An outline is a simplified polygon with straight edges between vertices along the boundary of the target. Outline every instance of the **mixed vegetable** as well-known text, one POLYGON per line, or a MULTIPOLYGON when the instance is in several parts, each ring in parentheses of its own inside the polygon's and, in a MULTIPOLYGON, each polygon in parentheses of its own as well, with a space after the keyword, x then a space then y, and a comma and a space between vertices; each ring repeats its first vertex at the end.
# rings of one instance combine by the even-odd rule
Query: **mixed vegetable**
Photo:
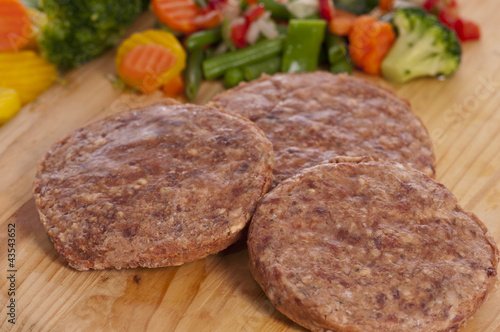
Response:
POLYGON ((144 93, 149 93, 161 89, 167 96, 177 96, 183 93, 191 100, 195 98, 202 80, 222 79, 226 87, 233 87, 243 81, 251 81, 265 73, 314 71, 319 68, 329 70, 334 73, 351 73, 354 68, 401 83, 423 76, 450 76, 459 66, 461 55, 460 41, 478 40, 481 36, 478 24, 459 16, 457 0, 132 0, 127 2, 112 0, 69 1, 65 0, 0 0, 0 124, 6 123, 24 105, 34 100, 58 79, 58 71, 74 68, 98 56, 119 42, 125 29, 149 6, 158 19, 158 28, 134 34, 121 43, 116 54, 116 70, 121 80, 128 86, 144 93))
MULTIPOLYGON (((334 73, 351 73, 354 67, 372 75, 381 75, 390 80, 401 83, 420 77, 450 75, 458 68, 461 56, 461 49, 457 36, 463 41, 479 39, 479 33, 473 33, 473 23, 459 17, 455 0, 429 0, 419 3, 400 0, 177 0, 152 0, 152 8, 169 39, 176 37, 182 41, 187 54, 187 62, 182 77, 185 95, 190 99, 195 99, 201 79, 222 79, 226 87, 230 88, 244 81, 249 81, 259 77, 264 73, 313 71, 319 68, 328 69, 334 73)), ((120 77, 131 86, 145 92, 152 91, 148 87, 140 86, 139 81, 130 82, 118 63, 117 68, 120 77)), ((163 91, 169 92, 169 82, 159 79, 152 85, 144 80, 151 87, 163 85, 163 91)), ((146 64, 163 69, 159 59, 146 64)), ((167 50, 169 45, 154 44, 167 50)), ((178 91, 181 84, 172 84, 178 91)), ((132 53, 139 50, 128 50, 132 53)))

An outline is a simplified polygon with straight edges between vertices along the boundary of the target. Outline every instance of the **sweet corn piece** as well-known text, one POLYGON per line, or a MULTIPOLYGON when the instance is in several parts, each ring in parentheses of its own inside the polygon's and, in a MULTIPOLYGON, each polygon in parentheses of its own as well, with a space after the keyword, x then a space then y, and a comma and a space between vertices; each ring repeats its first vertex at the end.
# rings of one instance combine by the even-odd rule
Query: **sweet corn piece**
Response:
POLYGON ((21 102, 18 93, 13 89, 0 87, 0 125, 4 124, 14 116, 17 114, 21 107, 21 102))
POLYGON ((22 106, 34 100, 42 93, 55 83, 58 77, 58 73, 56 67, 47 61, 39 55, 32 51, 26 50, 27 51, 16 52, 0 53, 0 86, 15 89, 19 95, 22 106))

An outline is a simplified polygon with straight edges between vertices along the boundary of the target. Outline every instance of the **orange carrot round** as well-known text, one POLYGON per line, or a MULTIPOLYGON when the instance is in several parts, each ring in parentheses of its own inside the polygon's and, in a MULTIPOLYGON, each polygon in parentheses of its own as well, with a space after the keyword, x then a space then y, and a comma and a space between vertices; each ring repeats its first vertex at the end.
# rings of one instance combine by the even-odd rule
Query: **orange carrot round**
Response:
POLYGON ((24 5, 18 0, 0 0, 0 52, 11 51, 17 51, 23 48, 29 42, 31 35, 31 24, 28 12, 24 5))
POLYGON ((394 0, 379 0, 379 8, 385 11, 392 11, 394 8, 394 0))
POLYGON ((375 17, 367 15, 361 15, 354 21, 352 29, 349 34, 349 49, 352 61, 366 73, 377 75, 381 73, 381 64, 384 58, 394 43, 395 35, 394 31, 390 23, 378 21, 375 17))
POLYGON ((329 21, 329 28, 331 33, 336 35, 343 36, 347 36, 351 30, 354 22, 356 20, 356 16, 349 12, 336 9, 334 17, 329 21))
POLYGON ((147 44, 137 46, 124 56, 119 68, 119 74, 121 78, 125 83, 146 93, 150 93, 159 88, 162 84, 160 78, 166 71, 174 66, 177 60, 177 56, 173 54, 170 50, 162 46, 153 44, 147 44))
POLYGON ((198 28, 194 21, 195 17, 199 14, 200 10, 193 0, 152 0, 152 7, 155 14, 162 23, 166 24, 169 28, 187 34, 191 33, 197 30, 198 28))
POLYGON ((184 91, 184 82, 182 77, 183 76, 179 74, 171 80, 164 85, 163 85, 162 89, 166 97, 175 97, 181 95, 184 91))

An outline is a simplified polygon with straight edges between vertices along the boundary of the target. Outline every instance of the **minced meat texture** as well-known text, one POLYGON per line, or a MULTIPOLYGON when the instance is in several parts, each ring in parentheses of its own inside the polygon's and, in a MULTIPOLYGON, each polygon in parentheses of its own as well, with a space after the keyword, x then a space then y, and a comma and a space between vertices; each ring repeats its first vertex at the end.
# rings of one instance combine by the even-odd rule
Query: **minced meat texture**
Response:
POLYGON ((392 92, 361 79, 343 75, 335 75, 325 72, 310 73, 265 75, 259 79, 239 86, 215 96, 212 101, 213 105, 247 118, 256 123, 273 143, 276 163, 274 172, 276 184, 297 173, 300 169, 310 167, 336 156, 371 156, 406 163, 434 178, 435 160, 431 141, 425 128, 420 120, 411 110, 407 102, 399 98, 392 92))
POLYGON ((314 331, 455 331, 476 311, 496 281, 498 258, 498 249, 482 222, 473 214, 462 209, 450 191, 421 172, 395 162, 374 161, 370 158, 338 158, 331 162, 307 169, 281 183, 262 200, 250 224, 248 243, 251 269, 254 276, 276 308, 298 323, 314 331))
POLYGON ((237 240, 254 211, 258 201, 272 184, 273 147, 261 131, 251 122, 222 111, 196 105, 168 105, 160 103, 144 108, 115 115, 93 123, 76 131, 55 145, 40 164, 34 185, 34 193, 41 220, 56 248, 71 266, 79 270, 112 268, 153 267, 176 265, 202 258, 222 250, 237 240))

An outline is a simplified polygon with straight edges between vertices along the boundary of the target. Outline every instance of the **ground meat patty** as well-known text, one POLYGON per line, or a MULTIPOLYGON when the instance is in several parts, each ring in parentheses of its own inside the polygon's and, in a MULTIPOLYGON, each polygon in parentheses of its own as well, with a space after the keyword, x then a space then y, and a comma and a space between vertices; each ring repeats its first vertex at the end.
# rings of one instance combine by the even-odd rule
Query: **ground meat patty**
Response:
POLYGON ((281 183, 262 200, 251 222, 248 241, 251 269, 255 278, 276 307, 294 321, 314 331, 454 331, 470 317, 484 300, 487 293, 494 285, 498 260, 498 249, 482 222, 473 214, 462 209, 453 195, 443 186, 421 172, 394 162, 373 161, 369 158, 339 158, 331 162, 307 169, 281 183))
POLYGON ((264 76, 257 80, 241 84, 237 87, 215 96, 211 103, 232 113, 241 115, 253 121, 262 129, 273 144, 276 162, 274 171, 276 184, 297 173, 300 169, 316 165, 322 161, 341 155, 352 156, 362 156, 367 155, 409 164, 433 177, 435 173, 435 160, 431 141, 425 128, 419 119, 411 110, 407 102, 400 99, 392 92, 360 79, 344 75, 335 75, 325 72, 295 74, 278 74, 270 77, 264 76))
POLYGON ((219 251, 236 241, 255 210, 256 204, 272 183, 273 152, 271 144, 253 123, 222 111, 194 105, 168 105, 159 103, 144 108, 115 115, 81 128, 55 145, 40 164, 34 185, 34 196, 41 220, 59 253, 77 270, 112 268, 149 267, 176 265, 202 258, 219 251))

